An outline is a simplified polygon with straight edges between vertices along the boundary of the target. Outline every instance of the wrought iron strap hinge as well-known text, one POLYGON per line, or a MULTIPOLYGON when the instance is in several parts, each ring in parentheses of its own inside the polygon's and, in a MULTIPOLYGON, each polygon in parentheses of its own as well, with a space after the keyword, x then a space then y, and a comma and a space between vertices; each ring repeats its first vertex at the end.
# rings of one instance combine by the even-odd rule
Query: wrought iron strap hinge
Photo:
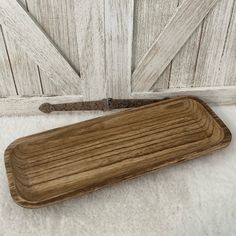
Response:
POLYGON ((104 99, 96 101, 92 101, 78 102, 72 103, 54 104, 46 103, 42 104, 39 108, 40 111, 44 113, 49 113, 57 111, 89 111, 93 110, 108 111, 115 109, 133 108, 142 106, 157 102, 164 99, 118 99, 106 98, 108 99, 104 99))

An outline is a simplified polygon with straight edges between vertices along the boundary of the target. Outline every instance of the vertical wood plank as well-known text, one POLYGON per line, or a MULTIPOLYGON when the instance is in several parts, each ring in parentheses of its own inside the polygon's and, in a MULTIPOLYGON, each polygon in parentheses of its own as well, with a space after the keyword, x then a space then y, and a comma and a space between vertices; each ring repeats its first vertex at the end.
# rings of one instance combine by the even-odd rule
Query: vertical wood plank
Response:
POLYGON ((105 59, 104 18, 104 0, 85 0, 75 0, 75 16, 77 36, 78 44, 78 48, 80 60, 80 74, 83 82, 82 89, 82 93, 85 100, 92 100, 101 99, 106 97, 106 93, 107 85, 106 87, 105 66, 105 59))
POLYGON ((23 50, 45 71, 57 86, 66 91, 70 92, 71 84, 73 84, 73 87, 79 86, 80 82, 80 78, 79 76, 65 58, 55 46, 53 42, 52 42, 41 28, 24 8, 20 5, 18 1, 6 0, 1 0, 0 9, 0 20, 14 39, 15 39, 23 50))
POLYGON ((232 12, 231 19, 226 39, 224 51, 222 56, 221 65, 220 71, 218 75, 218 81, 224 81, 224 85, 227 86, 235 86, 236 84, 236 3, 234 0, 234 5, 232 9, 232 12))
MULTIPOLYGON (((28 0, 28 7, 29 11, 35 18, 39 23, 47 34, 53 39, 53 41, 74 68, 79 72, 79 63, 78 48, 76 34, 76 30, 74 14, 74 0, 42 0, 34 1, 28 0)), ((50 95, 76 94, 81 94, 81 89, 79 83, 73 84, 68 83, 68 87, 59 87, 54 84, 52 80, 48 79, 48 75, 44 72, 40 70, 44 92, 45 94, 50 95)), ((57 79, 60 80, 60 78, 57 79)))
MULTIPOLYGON (((172 62, 171 75, 170 74, 169 88, 181 88, 192 87, 194 79, 196 63, 200 41, 202 30, 202 28, 203 22, 196 30, 177 55, 176 56, 172 62)), ((180 4, 182 4, 184 0, 180 0, 180 4)))
POLYGON ((223 53, 227 31, 228 28, 234 0, 221 0, 216 6, 210 13, 204 22, 202 35, 198 59, 194 81, 194 87, 220 86, 224 84, 224 80, 223 80, 217 76, 219 72, 221 62, 221 58, 223 53))
MULTIPOLYGON (((19 95, 38 95, 42 94, 42 89, 40 84, 40 80, 37 66, 19 46, 11 37, 11 34, 8 33, 6 28, 3 25, 3 31, 5 36, 7 48, 8 48, 10 62, 12 67, 12 71, 14 75, 15 82, 17 89, 19 95)), ((25 0, 21 0, 20 2, 25 6, 26 6, 26 4, 25 0)))
MULTIPOLYGON (((135 11, 134 31, 133 54, 133 70, 137 65, 142 57, 144 56, 155 40, 159 35, 162 31, 173 15, 178 5, 178 0, 173 0, 169 1, 163 0, 139 0, 135 2, 135 11)), ((153 87, 152 90, 157 91, 161 89, 168 88, 171 67, 169 65, 165 71, 158 80, 153 87)))
POLYGON ((132 77, 132 87, 134 92, 149 91, 152 87, 155 82, 156 82, 156 78, 159 78, 166 68, 172 61, 176 55, 181 49, 213 7, 214 7, 218 0, 186 0, 179 6, 178 10, 171 19, 161 33, 156 39, 145 55, 140 61, 134 71, 132 77))
POLYGON ((12 67, 12 69, 14 76, 17 89, 19 95, 29 95, 27 96, 36 95, 41 95, 42 93, 42 89, 40 84, 40 80, 38 70, 37 64, 36 64, 29 58, 27 54, 23 52, 23 51, 7 32, 8 31, 4 30, 6 38, 6 42, 9 52, 9 56, 12 67))
POLYGON ((105 23, 106 55, 106 77, 108 84, 108 96, 115 98, 126 98, 130 97, 131 93, 131 76, 132 54, 133 28, 133 24, 134 0, 105 0, 105 23))
POLYGON ((15 88, 13 75, 11 70, 11 66, 10 64, 8 51, 6 46, 6 42, 3 33, 2 27, 0 24, 0 97, 2 97, 16 95, 16 88, 15 88))

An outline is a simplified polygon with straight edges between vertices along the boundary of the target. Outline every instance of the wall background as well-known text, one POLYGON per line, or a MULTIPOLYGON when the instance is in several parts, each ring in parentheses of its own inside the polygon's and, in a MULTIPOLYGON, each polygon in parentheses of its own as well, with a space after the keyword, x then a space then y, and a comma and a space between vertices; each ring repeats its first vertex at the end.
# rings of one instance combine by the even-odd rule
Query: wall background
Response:
MULTIPOLYGON (((160 97, 189 94, 199 96, 208 102, 217 103, 236 103, 236 7, 235 0, 220 0, 207 16, 161 76, 150 90, 136 94, 132 94, 131 83, 131 76, 138 63, 156 38, 158 37, 184 0, 64 0, 20 0, 27 11, 47 34, 69 63, 80 76, 77 80, 68 74, 68 78, 48 75, 48 71, 40 67, 22 45, 22 40, 14 38, 11 29, 5 25, 3 18, 0 31, 0 114, 22 113, 22 108, 18 110, 23 104, 26 108, 24 113, 37 113, 37 105, 48 100, 54 102, 101 99, 107 97, 119 98, 138 97, 160 97), (36 97, 34 104, 21 96, 36 97), (6 107, 15 107, 13 111, 4 112, 6 107), (51 96, 60 96, 57 100, 51 96)), ((50 55, 44 58, 49 67, 54 58, 50 55)))

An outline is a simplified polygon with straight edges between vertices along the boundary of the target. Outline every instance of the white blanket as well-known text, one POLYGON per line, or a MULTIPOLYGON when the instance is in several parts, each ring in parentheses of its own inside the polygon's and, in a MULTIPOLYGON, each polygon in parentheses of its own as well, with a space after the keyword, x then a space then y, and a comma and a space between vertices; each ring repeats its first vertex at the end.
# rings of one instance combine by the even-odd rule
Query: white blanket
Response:
MULTIPOLYGON (((16 205, 12 200, 9 193, 3 157, 5 148, 15 139, 23 136, 83 120, 100 115, 103 113, 82 113, 74 114, 26 117, 0 117, 0 153, 1 157, 0 168, 0 236, 28 235, 57 236, 92 235, 96 236, 131 235, 149 236, 154 235, 180 236, 185 235, 195 236, 210 235, 214 236, 218 235, 231 236, 236 235, 236 141, 233 136, 232 144, 226 149, 212 155, 160 170, 98 191, 93 193, 45 208, 34 210, 24 209, 16 205)), ((231 130, 233 135, 236 134, 236 106, 222 106, 213 108, 231 130)))

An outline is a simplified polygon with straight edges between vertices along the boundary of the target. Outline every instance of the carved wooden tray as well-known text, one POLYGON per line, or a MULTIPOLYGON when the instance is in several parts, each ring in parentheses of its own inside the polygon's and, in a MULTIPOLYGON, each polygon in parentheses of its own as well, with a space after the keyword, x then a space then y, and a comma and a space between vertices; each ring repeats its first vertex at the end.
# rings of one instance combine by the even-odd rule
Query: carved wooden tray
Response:
POLYGON ((189 97, 180 97, 180 98, 165 100, 160 102, 91 120, 19 139, 12 143, 5 152, 5 161, 11 194, 16 203, 24 207, 35 208, 89 192, 125 179, 131 178, 162 167, 198 157, 227 146, 231 139, 231 133, 221 120, 212 112, 208 106, 198 99, 189 97))

